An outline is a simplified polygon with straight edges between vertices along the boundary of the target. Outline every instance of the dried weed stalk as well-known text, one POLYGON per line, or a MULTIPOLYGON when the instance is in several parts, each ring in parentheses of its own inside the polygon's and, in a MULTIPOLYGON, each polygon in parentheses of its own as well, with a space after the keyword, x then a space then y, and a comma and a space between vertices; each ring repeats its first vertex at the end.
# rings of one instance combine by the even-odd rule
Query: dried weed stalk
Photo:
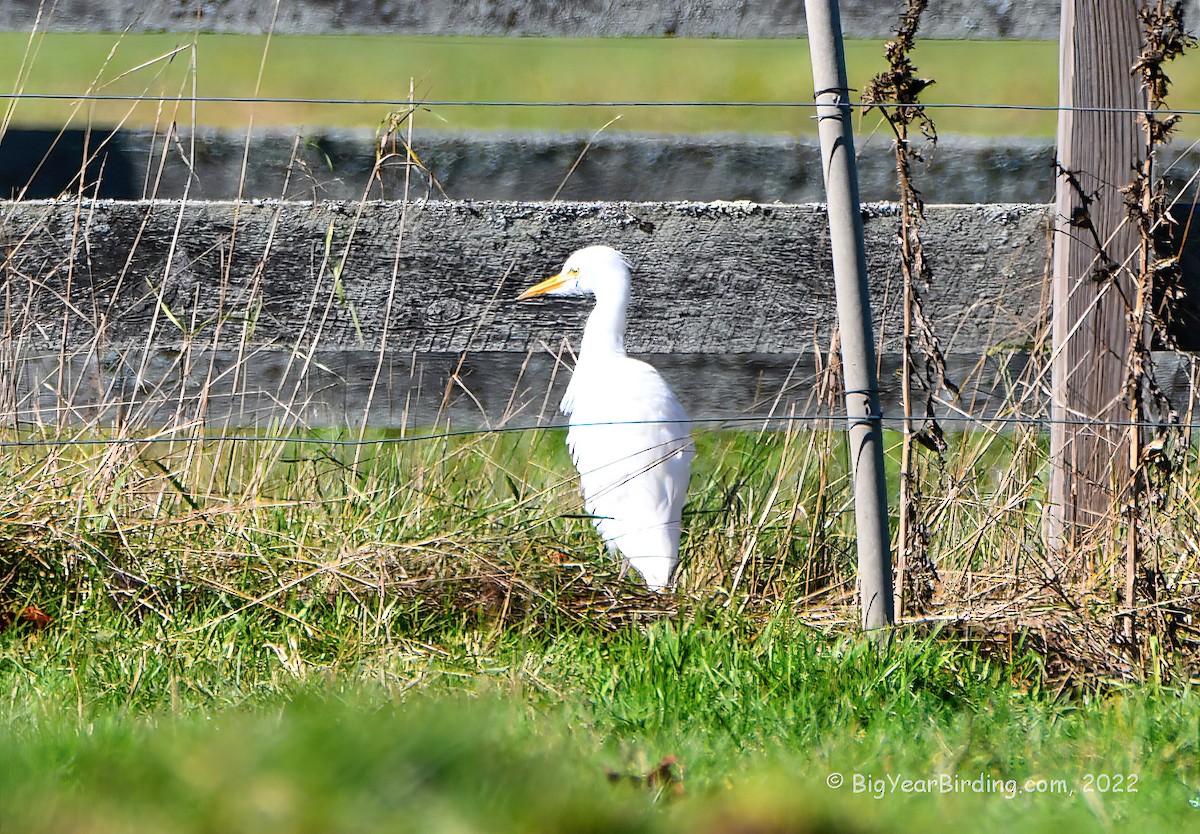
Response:
POLYGON ((932 119, 919 101, 920 93, 934 81, 919 77, 909 56, 915 44, 916 33, 928 0, 907 0, 895 37, 884 45, 890 69, 874 77, 863 90, 863 101, 880 112, 893 131, 901 215, 899 238, 903 286, 902 394, 904 415, 900 476, 900 508, 897 610, 928 611, 939 577, 929 551, 929 526, 921 510, 923 496, 916 468, 915 444, 920 444, 936 455, 941 471, 942 453, 948 448, 943 431, 934 414, 935 398, 943 390, 959 393, 947 376, 946 363, 937 335, 924 311, 920 293, 932 279, 932 270, 924 255, 920 229, 924 218, 924 201, 912 178, 912 160, 922 161, 922 150, 911 142, 911 129, 915 126, 926 143, 936 144, 937 134, 932 119), (914 426, 912 392, 914 378, 922 394, 924 415, 918 428, 914 426))
POLYGON ((1127 216, 1138 232, 1137 267, 1129 316, 1129 363, 1126 370, 1125 389, 1130 426, 1128 449, 1130 474, 1121 506, 1126 525, 1124 601, 1126 610, 1125 637, 1133 637, 1135 612, 1145 602, 1149 628, 1154 634, 1170 633, 1156 604, 1167 590, 1162 569, 1169 517, 1162 511, 1177 503, 1177 481, 1184 464, 1187 448, 1181 441, 1180 414, 1154 380, 1151 348, 1155 342, 1174 348, 1171 325, 1183 295, 1178 255, 1166 186, 1156 167, 1159 148, 1168 140, 1180 117, 1176 115, 1161 117, 1170 81, 1163 66, 1197 43, 1183 28, 1183 2, 1156 1, 1137 10, 1144 34, 1141 54, 1131 70, 1139 79, 1146 96, 1146 109, 1141 118, 1144 132, 1142 158, 1129 185, 1123 191, 1127 216))

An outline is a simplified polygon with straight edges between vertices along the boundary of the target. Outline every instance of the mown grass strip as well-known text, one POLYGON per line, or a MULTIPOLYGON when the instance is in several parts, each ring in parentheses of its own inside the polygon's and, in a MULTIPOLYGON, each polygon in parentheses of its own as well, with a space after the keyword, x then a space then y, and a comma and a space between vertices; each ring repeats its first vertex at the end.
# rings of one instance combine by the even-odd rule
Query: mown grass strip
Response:
MULTIPOLYGON (((259 95, 266 97, 405 100, 410 77, 422 99, 505 101, 809 101, 813 91, 804 40, 461 38, 361 36, 275 36, 271 41, 259 95)), ((26 33, 0 33, 0 77, 22 78, 25 92, 184 95, 192 92, 193 55, 196 94, 203 96, 252 96, 266 40, 258 36, 159 34, 40 34, 28 73, 21 75, 26 33)), ((734 132, 815 133, 808 109, 640 108, 577 109, 444 107, 422 115, 421 126, 459 129, 594 130, 621 114, 610 130, 695 133, 734 132)), ((923 73, 937 80, 924 97, 930 103, 1054 105, 1057 97, 1057 43, 921 41, 917 50, 923 73)), ((255 126, 377 127, 388 113, 381 105, 199 104, 194 115, 200 125, 243 128, 252 114, 255 126)), ((94 102, 75 109, 69 103, 29 100, 16 105, 14 125, 112 124, 125 119, 128 126, 187 124, 193 119, 189 104, 94 102)), ((937 121, 942 134, 1053 136, 1056 120, 1054 112, 938 110, 937 121)), ((853 40, 846 45, 851 87, 859 88, 883 66, 880 42, 853 40)), ((1172 104, 1183 108, 1200 106, 1200 73, 1187 71, 1200 59, 1189 53, 1175 69, 1172 104)), ((859 129, 866 135, 879 129, 878 118, 868 115, 859 129)), ((1192 119, 1184 119, 1182 134, 1193 135, 1192 119)))

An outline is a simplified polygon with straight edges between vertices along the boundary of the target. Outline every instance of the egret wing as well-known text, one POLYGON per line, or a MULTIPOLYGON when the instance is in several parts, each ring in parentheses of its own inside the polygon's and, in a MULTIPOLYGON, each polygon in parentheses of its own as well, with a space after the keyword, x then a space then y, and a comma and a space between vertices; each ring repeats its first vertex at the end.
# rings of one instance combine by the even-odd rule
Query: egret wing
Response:
POLYGON ((577 368, 563 407, 571 409, 567 442, 580 476, 585 503, 605 541, 640 567, 638 558, 653 558, 669 560, 668 575, 677 557, 681 518, 694 452, 687 415, 669 387, 649 364, 625 357, 600 363, 581 363, 577 368))

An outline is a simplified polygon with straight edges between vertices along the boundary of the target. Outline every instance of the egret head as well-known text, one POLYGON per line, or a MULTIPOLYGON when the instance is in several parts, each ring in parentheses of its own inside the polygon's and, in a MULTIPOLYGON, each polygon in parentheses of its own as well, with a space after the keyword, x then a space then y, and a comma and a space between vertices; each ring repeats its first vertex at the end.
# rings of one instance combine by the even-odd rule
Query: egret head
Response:
POLYGON ((628 293, 630 274, 629 263, 620 252, 606 245, 594 245, 576 251, 568 259, 559 273, 529 288, 519 295, 517 301, 545 294, 566 296, 585 295, 604 296, 628 293))

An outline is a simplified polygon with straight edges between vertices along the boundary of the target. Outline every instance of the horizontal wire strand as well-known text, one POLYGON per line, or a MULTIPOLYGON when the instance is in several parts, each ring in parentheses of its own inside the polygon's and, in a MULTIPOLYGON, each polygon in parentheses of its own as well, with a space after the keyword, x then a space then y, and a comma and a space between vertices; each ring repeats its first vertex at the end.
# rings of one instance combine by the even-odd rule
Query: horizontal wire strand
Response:
MULTIPOLYGON (((571 428, 682 424, 722 427, 737 424, 752 425, 837 423, 853 419, 844 414, 823 415, 737 416, 702 418, 685 421, 650 420, 601 422, 571 425, 559 423, 533 426, 507 426, 453 430, 435 433, 373 438, 325 438, 299 435, 253 434, 185 436, 175 435, 148 436, 1 439, 0 448, 19 448, 42 447, 197 442, 291 443, 301 445, 320 445, 344 447, 403 444, 417 442, 512 433, 564 430, 571 428)), ((972 424, 985 429, 997 426, 1024 426, 1049 427, 1055 425, 1085 426, 1097 428, 1171 428, 1200 429, 1200 423, 1172 423, 1149 421, 1095 420, 1013 416, 981 417, 969 415, 949 415, 936 418, 939 423, 972 424)), ((886 426, 926 420, 922 417, 888 416, 867 418, 886 426)))
MULTIPOLYGON (((56 93, 0 92, 0 100, 95 101, 143 101, 155 103, 210 104, 266 104, 356 106, 388 106, 400 109, 412 107, 574 108, 631 107, 695 108, 706 107, 733 108, 816 108, 815 101, 728 101, 677 100, 659 101, 637 100, 580 101, 543 100, 539 101, 430 99, 412 103, 401 100, 372 98, 277 97, 263 96, 182 96, 104 93, 56 93)), ((858 100, 846 103, 853 108, 863 109, 898 108, 1007 110, 1043 112, 1072 112, 1138 115, 1153 111, 1156 115, 1200 115, 1200 109, 1184 108, 1162 108, 1151 111, 1146 108, 990 103, 985 102, 901 103, 868 104, 858 100)))

